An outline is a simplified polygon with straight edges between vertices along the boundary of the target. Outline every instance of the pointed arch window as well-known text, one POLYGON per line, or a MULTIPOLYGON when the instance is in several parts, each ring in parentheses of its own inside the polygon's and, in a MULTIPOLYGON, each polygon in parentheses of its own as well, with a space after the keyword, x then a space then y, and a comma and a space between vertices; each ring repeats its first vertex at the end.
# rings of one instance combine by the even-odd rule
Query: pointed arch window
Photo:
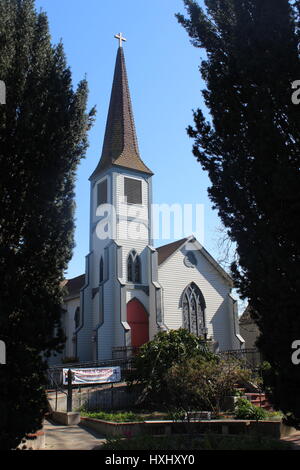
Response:
POLYGON ((135 250, 132 250, 129 254, 127 262, 127 278, 128 282, 139 283, 141 282, 141 264, 140 257, 135 250))
POLYGON ((99 270, 99 283, 101 284, 104 280, 104 263, 103 258, 101 255, 99 270))
POLYGON ((184 291, 182 297, 183 326, 186 329, 197 336, 205 336, 206 332, 205 317, 205 311, 206 305, 205 300, 201 291, 195 283, 191 283, 184 291))
POLYGON ((137 255, 134 264, 134 273, 135 281, 133 282, 140 283, 141 281, 141 268, 140 257, 138 256, 137 255))

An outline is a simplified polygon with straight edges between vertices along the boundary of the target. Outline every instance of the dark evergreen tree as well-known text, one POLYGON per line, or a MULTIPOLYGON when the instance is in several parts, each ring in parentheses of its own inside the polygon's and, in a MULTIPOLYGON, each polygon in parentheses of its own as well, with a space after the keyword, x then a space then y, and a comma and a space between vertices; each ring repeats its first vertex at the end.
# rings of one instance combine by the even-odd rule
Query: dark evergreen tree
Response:
POLYGON ((7 365, 0 365, 0 449, 14 449, 26 434, 34 432, 40 428, 47 404, 44 391, 46 360, 51 351, 60 351, 64 340, 60 323, 62 294, 61 283, 73 250, 74 182, 77 167, 87 148, 87 133, 93 121, 94 109, 87 114, 86 107, 88 90, 86 80, 81 81, 76 91, 73 90, 70 70, 67 66, 62 44, 55 46, 51 45, 46 14, 35 12, 34 0, 0 0, 0 79, 6 83, 6 105, 0 105, 0 339, 5 341, 7 349, 7 365))
POLYGON ((282 0, 205 0, 206 9, 202 9, 194 0, 184 0, 188 17, 178 14, 177 18, 189 34, 193 45, 203 49, 206 53, 201 65, 201 74, 206 84, 203 94, 211 119, 206 119, 201 109, 194 112, 194 126, 187 129, 194 142, 193 153, 209 175, 211 182, 209 195, 225 226, 231 239, 237 244, 238 264, 233 263, 232 270, 236 284, 243 298, 248 298, 255 313, 255 319, 261 332, 258 344, 265 358, 272 366, 268 381, 269 391, 275 407, 282 410, 290 423, 300 424, 300 367, 291 362, 292 342, 300 337, 300 251, 298 222, 300 217, 300 108, 291 103, 292 82, 300 79, 299 44, 299 3, 282 0))

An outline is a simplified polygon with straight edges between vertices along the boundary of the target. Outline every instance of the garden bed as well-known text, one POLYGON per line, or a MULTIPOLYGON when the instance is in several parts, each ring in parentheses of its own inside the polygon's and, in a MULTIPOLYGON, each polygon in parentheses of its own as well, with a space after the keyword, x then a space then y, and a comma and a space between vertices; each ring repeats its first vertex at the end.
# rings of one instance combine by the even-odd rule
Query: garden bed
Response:
POLYGON ((107 436, 123 437, 147 435, 205 434, 234 435, 246 435, 267 436, 279 439, 282 435, 283 426, 280 421, 274 421, 268 420, 260 421, 229 419, 205 420, 188 422, 167 420, 149 420, 130 422, 111 422, 104 420, 83 416, 81 418, 81 424, 107 436))
POLYGON ((170 419, 170 414, 166 412, 154 411, 155 412, 145 411, 122 411, 107 412, 101 411, 81 411, 81 416, 89 418, 97 419, 116 423, 139 422, 147 421, 152 420, 161 420, 170 419))
POLYGON ((83 409, 80 412, 82 417, 97 419, 115 423, 137 422, 152 421, 190 421, 200 421, 212 419, 218 419, 233 420, 237 418, 253 421, 261 420, 274 421, 281 421, 282 415, 276 412, 268 412, 252 405, 247 401, 250 406, 246 409, 238 410, 239 414, 231 412, 221 412, 217 417, 214 413, 206 411, 191 411, 187 413, 183 412, 175 412, 173 413, 165 411, 133 410, 129 411, 125 410, 107 412, 103 411, 87 411, 83 409))

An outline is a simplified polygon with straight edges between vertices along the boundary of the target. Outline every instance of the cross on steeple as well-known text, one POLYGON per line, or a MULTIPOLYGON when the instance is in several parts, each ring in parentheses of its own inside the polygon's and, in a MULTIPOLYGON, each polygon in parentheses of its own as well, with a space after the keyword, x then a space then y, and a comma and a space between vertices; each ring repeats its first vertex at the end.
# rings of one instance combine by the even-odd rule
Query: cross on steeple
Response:
POLYGON ((114 37, 118 39, 119 41, 119 47, 122 47, 122 41, 127 41, 127 40, 124 36, 123 38, 123 34, 121 33, 117 34, 114 37))
POLYGON ((149 168, 144 164, 140 157, 132 108, 125 62, 124 51, 122 43, 125 39, 122 33, 115 36, 120 42, 120 47, 118 47, 110 102, 102 151, 101 157, 99 162, 90 179, 93 179, 109 168, 117 168, 121 167, 151 175, 153 174, 149 168))

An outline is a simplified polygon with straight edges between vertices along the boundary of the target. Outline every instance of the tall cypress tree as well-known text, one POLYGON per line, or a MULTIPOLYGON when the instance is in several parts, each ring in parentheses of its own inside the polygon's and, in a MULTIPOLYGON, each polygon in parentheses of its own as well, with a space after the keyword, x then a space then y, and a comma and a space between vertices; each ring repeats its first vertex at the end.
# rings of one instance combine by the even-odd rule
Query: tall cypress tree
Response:
POLYGON ((300 337, 300 282, 299 269, 300 253, 298 221, 300 214, 300 109, 291 102, 292 82, 300 79, 299 42, 299 3, 282 0, 205 0, 205 10, 192 0, 184 0, 187 17, 178 13, 177 18, 189 34, 192 44, 206 51, 206 58, 202 61, 200 70, 206 85, 203 95, 212 119, 207 119, 200 109, 194 112, 194 126, 188 127, 188 133, 194 140, 193 152, 211 180, 209 195, 225 226, 231 239, 237 244, 238 263, 233 263, 232 270, 235 281, 243 298, 248 298, 261 333, 258 344, 265 358, 272 365, 267 384, 274 406, 282 410, 290 423, 300 425, 300 367, 291 362, 292 342, 300 337))
POLYGON ((60 285, 73 250, 74 208, 74 183, 77 167, 87 148, 87 133, 93 121, 94 109, 87 113, 86 109, 88 89, 86 80, 80 82, 76 91, 73 90, 71 72, 67 65, 62 44, 54 47, 51 43, 46 15, 35 11, 34 0, 0 0, 0 78, 6 84, 6 105, 0 105, 0 339, 6 343, 7 353, 7 365, 0 366, 0 449, 14 449, 26 434, 34 432, 41 427, 42 420, 47 404, 44 391, 46 359, 52 351, 61 349, 64 339, 60 326, 62 294, 60 285))

